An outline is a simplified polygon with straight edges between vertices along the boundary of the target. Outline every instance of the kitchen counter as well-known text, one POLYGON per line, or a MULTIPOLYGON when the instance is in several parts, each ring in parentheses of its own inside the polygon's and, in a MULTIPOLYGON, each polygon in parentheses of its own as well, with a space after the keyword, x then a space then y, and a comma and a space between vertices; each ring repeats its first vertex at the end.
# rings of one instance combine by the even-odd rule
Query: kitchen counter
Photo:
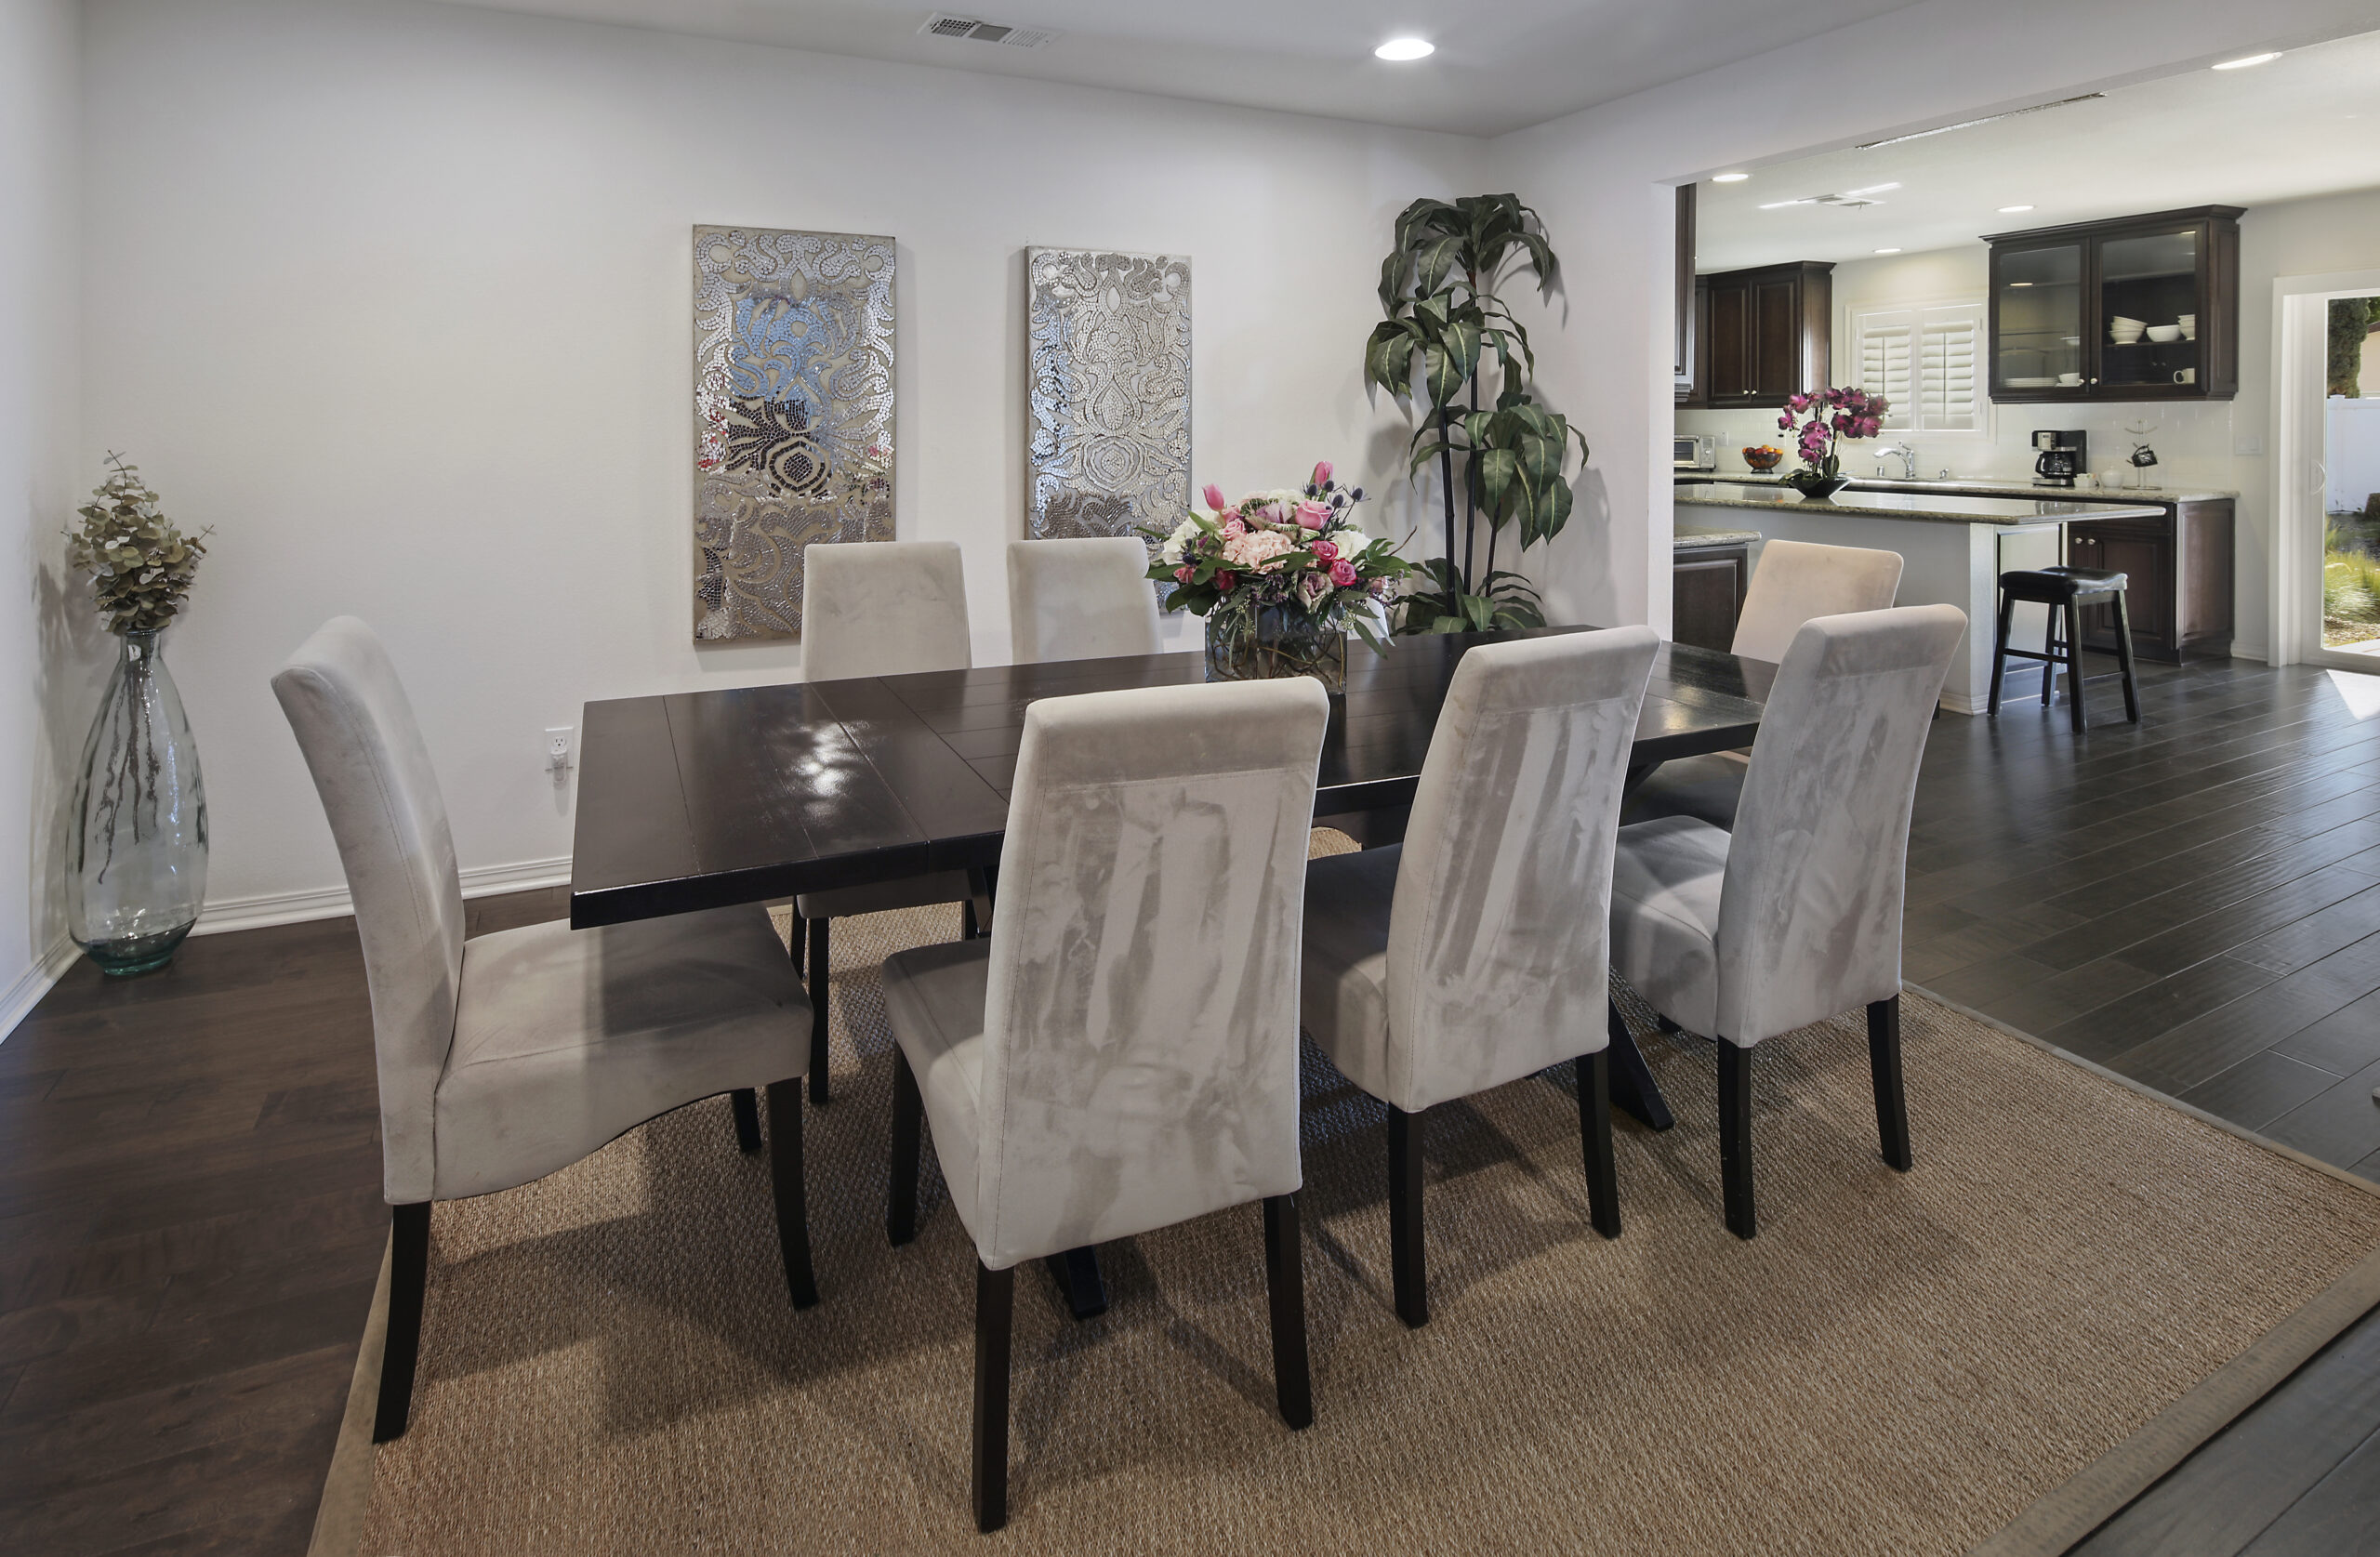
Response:
POLYGON ((1924 492, 1847 489, 1828 499, 1812 500, 1784 486, 1708 482, 1679 491, 1674 501, 1683 506, 1780 512, 2009 528, 2088 520, 2162 517, 2163 509, 2137 500, 2077 502, 2069 498, 1950 495, 1924 492))
POLYGON ((1763 538, 1762 533, 1755 529, 1739 527, 1721 527, 1715 528, 1679 526, 1674 528, 1674 547, 1678 549, 1712 547, 1758 544, 1763 538))
MULTIPOLYGON (((2087 503, 2096 505, 2131 502, 2178 503, 2237 499, 2239 492, 2190 487, 2106 488, 2102 487, 2048 488, 2027 481, 1998 481, 1987 479, 1917 480, 1855 477, 1849 491, 1859 493, 1895 492, 1987 496, 2004 496, 2087 503)), ((1675 477, 1677 487, 1715 483, 1771 487, 1782 484, 1777 474, 1752 472, 1740 474, 1679 471, 1675 477)))

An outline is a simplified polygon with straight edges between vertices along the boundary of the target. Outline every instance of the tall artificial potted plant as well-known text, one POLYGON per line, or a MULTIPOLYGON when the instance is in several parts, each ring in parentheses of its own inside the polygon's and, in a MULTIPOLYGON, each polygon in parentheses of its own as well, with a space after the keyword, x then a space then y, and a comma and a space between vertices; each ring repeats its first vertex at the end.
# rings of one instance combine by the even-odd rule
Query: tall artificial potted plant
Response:
POLYGON ((73 798, 73 826, 65 881, 69 933, 106 975, 122 977, 165 967, 195 923, 203 902, 208 847, 205 796, 195 745, 178 693, 161 655, 160 634, 179 610, 205 548, 203 536, 186 536, 163 513, 134 466, 111 453, 111 473, 68 533, 70 562, 91 576, 96 605, 122 643, 117 665, 88 736, 73 798))
POLYGON ((1535 363, 1527 334, 1498 296, 1499 287, 1525 267, 1543 292, 1551 288, 1558 266, 1535 210, 1508 193, 1413 202, 1397 218, 1394 249, 1382 262, 1379 293, 1385 318, 1367 342, 1365 380, 1412 404, 1417 389, 1428 406, 1412 442, 1411 470, 1438 461, 1444 507, 1443 556, 1416 565, 1425 583, 1399 598, 1395 628, 1405 634, 1542 626, 1542 606, 1523 575, 1496 568, 1496 549, 1504 529, 1516 524, 1520 549, 1559 534, 1573 506, 1565 465, 1572 439, 1585 457, 1586 442, 1562 416, 1537 404, 1528 385, 1535 363), (1457 462, 1461 468, 1461 525, 1457 524, 1457 462), (1483 561, 1476 534, 1484 517, 1488 530, 1483 561), (1494 381, 1482 383, 1492 352, 1494 381))

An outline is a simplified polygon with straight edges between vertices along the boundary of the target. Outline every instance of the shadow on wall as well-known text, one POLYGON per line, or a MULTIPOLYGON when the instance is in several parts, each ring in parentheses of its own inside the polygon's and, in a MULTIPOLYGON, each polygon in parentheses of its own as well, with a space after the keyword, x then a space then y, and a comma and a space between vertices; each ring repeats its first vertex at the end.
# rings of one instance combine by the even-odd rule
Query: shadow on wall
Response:
POLYGON ((94 608, 87 580, 67 570, 62 556, 62 536, 69 515, 60 515, 46 537, 50 553, 35 565, 33 581, 40 654, 36 693, 40 721, 33 761, 34 791, 27 823, 32 829, 28 856, 33 884, 29 933, 35 957, 44 957, 66 936, 64 881, 74 825, 72 809, 76 766, 119 647, 94 608))

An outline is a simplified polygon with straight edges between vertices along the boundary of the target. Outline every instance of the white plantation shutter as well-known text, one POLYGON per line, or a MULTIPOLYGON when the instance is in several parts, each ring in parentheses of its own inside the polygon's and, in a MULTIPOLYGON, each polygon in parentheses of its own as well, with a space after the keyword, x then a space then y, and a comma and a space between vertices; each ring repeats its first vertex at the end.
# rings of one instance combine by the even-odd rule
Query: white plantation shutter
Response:
POLYGON ((1858 387, 1889 402, 1882 429, 1887 432, 1975 430, 1981 426, 1977 364, 1981 333, 1981 305, 1964 303, 1856 313, 1853 318, 1858 387))
POLYGON ((1919 405, 1922 428, 1930 430, 1974 430, 1977 426, 1977 360, 1980 328, 1977 310, 1967 305, 1955 309, 1925 309, 1922 324, 1922 366, 1919 405))

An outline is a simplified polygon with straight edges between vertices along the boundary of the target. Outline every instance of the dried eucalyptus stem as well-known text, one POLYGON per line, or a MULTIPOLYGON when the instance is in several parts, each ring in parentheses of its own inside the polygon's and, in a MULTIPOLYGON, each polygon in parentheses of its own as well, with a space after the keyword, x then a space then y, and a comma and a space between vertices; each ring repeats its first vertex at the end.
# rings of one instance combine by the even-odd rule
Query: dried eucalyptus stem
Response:
POLYGON ((79 508, 80 527, 67 531, 69 561, 74 568, 91 574, 95 600, 111 630, 120 633, 161 630, 177 614, 190 590, 208 531, 188 537, 158 508, 158 495, 140 481, 137 468, 112 450, 107 456, 112 474, 94 493, 94 501, 79 508))

